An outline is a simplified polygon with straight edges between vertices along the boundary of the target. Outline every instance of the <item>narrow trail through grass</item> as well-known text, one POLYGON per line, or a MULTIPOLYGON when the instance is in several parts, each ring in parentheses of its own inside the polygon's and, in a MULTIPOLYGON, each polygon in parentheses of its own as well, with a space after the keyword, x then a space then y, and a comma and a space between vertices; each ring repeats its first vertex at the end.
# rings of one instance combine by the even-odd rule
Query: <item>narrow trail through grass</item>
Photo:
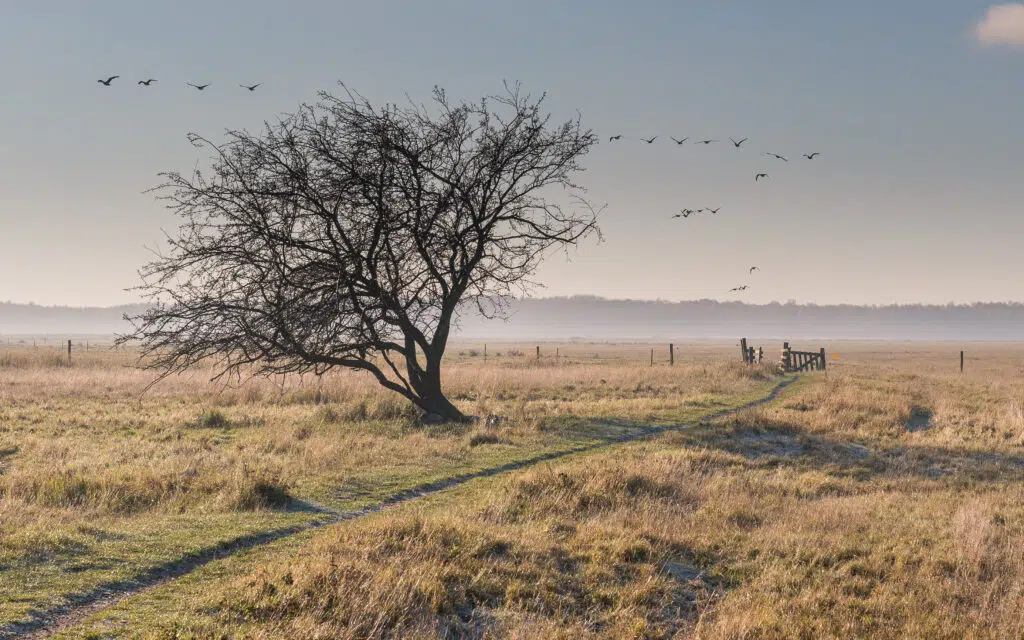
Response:
MULTIPOLYGON (((147 569, 129 579, 106 582, 86 591, 66 597, 64 603, 57 606, 32 610, 26 619, 0 627, 0 639, 17 638, 45 638, 69 629, 85 619, 125 600, 152 590, 191 573, 212 562, 328 525, 357 518, 383 510, 387 507, 439 492, 478 479, 528 467, 539 463, 577 454, 593 452, 613 445, 642 439, 670 431, 692 427, 694 423, 656 426, 614 421, 603 421, 607 425, 629 428, 625 432, 593 442, 559 449, 508 463, 419 483, 407 489, 395 492, 362 508, 347 511, 307 502, 306 509, 321 516, 311 521, 243 535, 147 569)), ((700 417, 701 421, 718 419, 771 402, 797 378, 789 377, 780 381, 763 397, 733 408, 719 411, 700 417)))

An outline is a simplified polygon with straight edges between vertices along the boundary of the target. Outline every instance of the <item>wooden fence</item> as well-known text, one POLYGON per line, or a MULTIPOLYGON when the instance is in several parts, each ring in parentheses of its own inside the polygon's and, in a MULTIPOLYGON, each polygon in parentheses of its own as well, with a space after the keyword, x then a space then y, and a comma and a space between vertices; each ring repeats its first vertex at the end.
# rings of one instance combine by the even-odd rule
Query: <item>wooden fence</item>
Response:
POLYGON ((824 348, 821 348, 819 352, 814 352, 796 351, 791 349, 789 343, 785 342, 782 349, 781 366, 784 372, 823 371, 826 369, 826 353, 824 348))
POLYGON ((746 338, 741 338, 740 343, 743 361, 745 364, 760 364, 763 360, 763 348, 759 346, 756 350, 754 347, 748 347, 746 338))
MULTIPOLYGON (((788 342, 784 342, 782 350, 781 369, 785 372, 824 371, 826 367, 826 355, 824 347, 817 352, 796 351, 791 348, 788 342)), ((754 348, 748 345, 746 338, 740 338, 741 357, 745 364, 759 364, 763 362, 763 347, 754 348)))

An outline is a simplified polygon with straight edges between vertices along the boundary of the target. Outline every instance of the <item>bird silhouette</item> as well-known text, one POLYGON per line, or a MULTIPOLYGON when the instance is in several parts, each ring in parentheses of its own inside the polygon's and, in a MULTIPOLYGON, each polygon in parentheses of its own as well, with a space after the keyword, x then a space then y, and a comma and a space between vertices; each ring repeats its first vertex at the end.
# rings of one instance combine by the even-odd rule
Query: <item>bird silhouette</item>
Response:
POLYGON ((198 85, 191 83, 186 83, 188 87, 189 86, 196 88, 196 89, 201 91, 210 86, 210 84, 198 85))
POLYGON ((678 139, 671 137, 669 138, 678 145, 682 145, 683 144, 691 138, 688 137, 680 139, 678 139))
POLYGON ((709 139, 707 140, 702 140, 694 143, 697 144, 701 144, 708 145, 712 143, 717 142, 717 140, 709 139))
POLYGON ((748 140, 748 138, 744 138, 738 141, 735 140, 730 137, 730 140, 732 143, 736 148, 740 148, 743 143, 748 140))
POLYGON ((755 266, 754 266, 749 269, 748 275, 753 273, 754 271, 758 271, 760 270, 759 267, 755 266))
POLYGON ((803 154, 803 157, 807 158, 808 160, 812 160, 817 156, 821 154, 818 152, 813 152, 815 153, 807 154, 803 154))
POLYGON ((640 139, 649 144, 653 143, 656 140, 658 136, 655 136, 649 139, 642 138, 640 139))
POLYGON ((101 79, 96 81, 101 84, 108 87, 111 86, 111 82, 116 79, 120 77, 119 75, 114 75, 105 80, 101 79))
POLYGON ((755 182, 757 182, 762 178, 769 178, 769 175, 766 173, 757 173, 755 177, 755 182))
POLYGON ((242 85, 240 84, 239 86, 248 90, 251 92, 255 90, 257 87, 261 86, 262 83, 256 83, 258 84, 250 85, 242 85))
POLYGON ((712 214, 717 214, 721 207, 713 209, 709 208, 707 208, 704 210, 712 214))
POLYGON ((742 285, 744 286, 735 287, 729 290, 730 294, 732 292, 741 292, 747 290, 749 287, 746 285, 742 285))
POLYGON ((677 218, 681 217, 683 218, 687 218, 691 215, 699 212, 691 209, 682 209, 679 214, 675 214, 672 218, 677 218))
POLYGON ((150 84, 157 81, 158 80, 154 79, 151 78, 146 80, 141 80, 136 83, 139 85, 143 85, 148 86, 152 85, 150 84))
POLYGON ((623 135, 619 133, 619 135, 610 136, 609 138, 609 142, 618 140, 622 139, 623 135))
POLYGON ((788 162, 788 159, 780 155, 773 153, 766 153, 766 155, 779 159, 783 161, 788 162))

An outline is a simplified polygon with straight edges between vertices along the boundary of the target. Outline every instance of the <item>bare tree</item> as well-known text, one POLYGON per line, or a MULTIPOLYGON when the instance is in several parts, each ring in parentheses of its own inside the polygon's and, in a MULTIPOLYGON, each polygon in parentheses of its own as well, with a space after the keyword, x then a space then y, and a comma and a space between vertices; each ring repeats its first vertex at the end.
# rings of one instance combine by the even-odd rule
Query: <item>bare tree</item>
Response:
POLYGON ((403 395, 425 411, 453 421, 467 419, 442 393, 441 362, 459 309, 473 306, 486 316, 501 314, 501 300, 532 285, 528 279, 550 248, 572 245, 596 230, 597 211, 585 201, 573 177, 584 170, 579 162, 597 140, 577 119, 555 126, 541 108, 544 100, 521 94, 519 87, 506 85, 504 94, 457 104, 436 88, 431 103, 376 106, 347 88, 338 97, 322 91, 317 105, 302 105, 296 113, 265 125, 261 135, 229 130, 223 145, 192 134, 193 145, 213 151, 212 174, 167 172, 154 190, 183 221, 177 237, 168 237, 169 248, 141 269, 142 291, 153 306, 132 319, 134 333, 121 339, 142 341, 142 365, 168 375, 207 360, 217 364, 215 379, 245 371, 266 375, 310 371, 320 374, 337 366, 370 372, 385 387, 403 395))

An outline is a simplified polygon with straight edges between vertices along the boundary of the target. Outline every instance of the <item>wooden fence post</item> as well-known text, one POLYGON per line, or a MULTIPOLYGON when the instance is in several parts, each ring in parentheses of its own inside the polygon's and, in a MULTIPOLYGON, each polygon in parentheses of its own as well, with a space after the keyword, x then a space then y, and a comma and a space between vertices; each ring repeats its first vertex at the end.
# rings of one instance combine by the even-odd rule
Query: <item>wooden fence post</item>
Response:
POLYGON ((744 363, 748 363, 748 359, 747 342, 746 338, 741 338, 740 343, 743 361, 744 363))
POLYGON ((560 355, 560 348, 556 347, 556 353, 555 360, 556 364, 558 364, 560 355))
POLYGON ((71 363, 72 349, 72 341, 73 340, 69 339, 67 345, 68 361, 69 365, 71 363))
POLYGON ((536 346, 536 356, 537 360, 540 360, 541 354, 540 349, 540 345, 536 346))
POLYGON ((825 369, 825 347, 821 347, 821 370, 824 371, 825 369))
POLYGON ((964 352, 962 349, 960 352, 960 372, 963 373, 964 367, 964 352))
POLYGON ((788 342, 784 342, 782 350, 782 366, 784 371, 787 372, 791 370, 792 364, 791 362, 790 347, 788 342))
POLYGON ((757 363, 760 364, 763 362, 763 347, 758 347, 757 363))
POLYGON ((650 355, 650 366, 653 366, 654 364, 654 350, 655 349, 651 348, 650 355))
POLYGON ((484 361, 486 364, 487 358, 487 344, 485 343, 483 347, 483 355, 484 361))
POLYGON ((670 343, 669 346, 669 352, 670 360, 669 362, 670 366, 674 366, 674 344, 670 343))

